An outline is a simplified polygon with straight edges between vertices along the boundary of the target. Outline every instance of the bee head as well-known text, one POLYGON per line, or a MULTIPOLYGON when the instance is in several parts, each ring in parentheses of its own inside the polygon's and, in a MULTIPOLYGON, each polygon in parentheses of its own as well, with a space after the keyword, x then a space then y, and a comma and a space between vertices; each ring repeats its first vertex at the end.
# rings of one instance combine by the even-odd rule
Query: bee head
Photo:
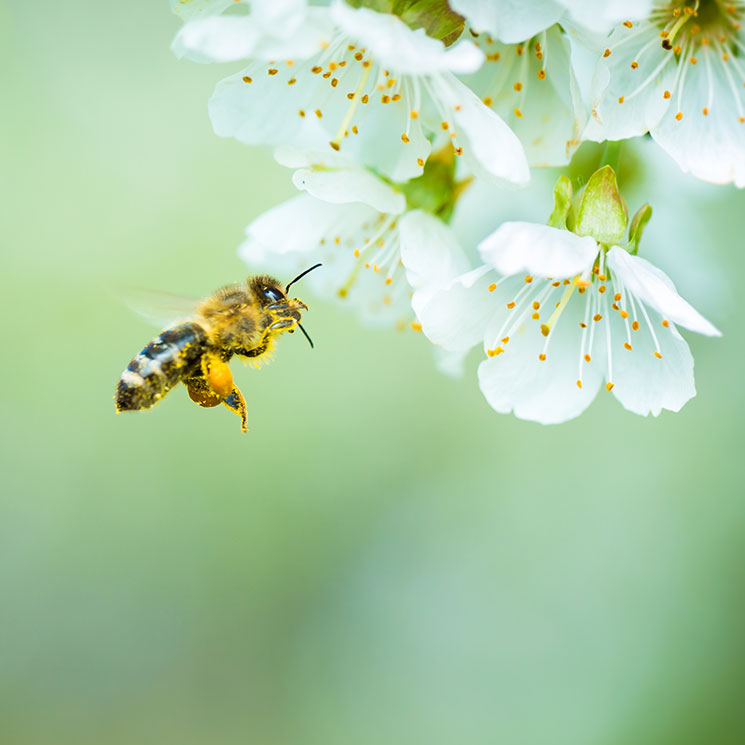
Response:
POLYGON ((307 305, 297 298, 289 299, 288 294, 291 285, 322 264, 316 264, 290 281, 284 290, 277 280, 267 275, 260 275, 249 279, 249 287, 269 317, 269 329, 278 332, 285 331, 294 332, 294 327, 298 326, 307 339, 311 347, 314 347, 312 341, 300 324, 302 310, 308 310, 307 305))

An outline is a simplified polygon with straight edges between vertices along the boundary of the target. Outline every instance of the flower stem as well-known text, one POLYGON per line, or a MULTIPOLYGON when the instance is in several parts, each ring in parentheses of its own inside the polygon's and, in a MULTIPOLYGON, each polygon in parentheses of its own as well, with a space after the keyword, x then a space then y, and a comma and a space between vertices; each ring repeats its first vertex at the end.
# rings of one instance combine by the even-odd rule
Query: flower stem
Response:
POLYGON ((606 165, 610 166, 614 172, 618 173, 618 168, 623 140, 619 140, 617 141, 606 141, 604 149, 601 156, 600 162, 598 167, 601 168, 606 165))

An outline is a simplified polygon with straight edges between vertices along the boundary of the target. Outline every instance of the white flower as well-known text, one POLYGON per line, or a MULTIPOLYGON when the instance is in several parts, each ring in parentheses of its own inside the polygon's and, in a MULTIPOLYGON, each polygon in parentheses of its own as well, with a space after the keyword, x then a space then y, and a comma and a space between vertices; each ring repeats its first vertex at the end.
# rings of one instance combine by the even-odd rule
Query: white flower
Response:
POLYGON ((248 18, 225 16, 205 20, 222 22, 220 26, 205 24, 192 34, 189 21, 181 31, 179 44, 193 56, 218 60, 248 58, 252 60, 246 69, 219 82, 208 108, 214 129, 220 136, 232 136, 248 144, 286 144, 340 150, 398 182, 420 175, 432 147, 425 132, 448 136, 457 154, 464 154, 474 169, 510 184, 525 184, 530 177, 521 142, 497 114, 486 107, 453 73, 472 73, 482 64, 483 55, 471 42, 462 42, 449 48, 420 29, 415 31, 394 15, 350 7, 340 0, 334 1, 330 8, 308 8, 298 29, 295 15, 274 56, 269 57, 253 38, 241 45, 241 35, 254 27, 271 28, 272 24, 259 18, 271 3, 256 5, 248 18))
POLYGON ((616 245, 607 250, 590 236, 580 237, 565 230, 529 223, 507 222, 478 246, 485 265, 458 278, 447 288, 434 293, 418 311, 424 332, 431 340, 449 349, 462 350, 482 341, 488 358, 479 367, 479 384, 490 405, 501 414, 513 411, 518 417, 544 423, 557 423, 578 416, 592 401, 603 382, 626 409, 642 415, 658 415, 663 408, 677 412, 695 393, 692 357, 675 324, 709 336, 720 335, 716 328, 678 295, 671 280, 652 264, 616 245))
POLYGON ((678 163, 682 170, 712 183, 733 183, 745 188, 745 35, 742 24, 745 19, 745 3, 720 0, 702 0, 695 11, 693 5, 678 1, 658 6, 647 19, 637 23, 625 22, 610 35, 593 83, 593 113, 583 136, 596 140, 617 140, 649 132, 657 143, 678 163))
POLYGON ((421 209, 411 209, 401 191, 345 157, 335 153, 328 154, 285 148, 276 152, 279 163, 296 169, 292 180, 304 193, 264 213, 247 227, 245 239, 238 252, 251 267, 259 266, 289 276, 317 262, 323 262, 323 268, 309 275, 307 280, 313 292, 322 298, 335 298, 342 304, 354 307, 365 321, 401 328, 411 325, 419 331, 411 303, 412 290, 424 285, 423 298, 443 286, 468 266, 454 234, 442 220, 421 209))
POLYGON ((228 62, 251 57, 263 60, 289 55, 302 59, 316 53, 319 44, 328 36, 331 27, 322 11, 308 8, 305 0, 273 0, 269 2, 234 0, 173 0, 174 13, 181 15, 185 23, 174 39, 171 48, 176 56, 200 63, 215 62, 228 62), (226 9, 231 9, 234 13, 222 15, 226 9), (237 10, 245 11, 238 15, 237 10))
POLYGON ((564 0, 485 0, 450 0, 450 5, 467 18, 472 28, 477 31, 487 31, 504 43, 523 42, 561 20, 563 24, 568 20, 591 31, 600 32, 607 30, 615 23, 624 19, 643 17, 648 11, 652 0, 564 0))
POLYGON ((570 60, 570 44, 558 26, 554 25, 517 44, 506 44, 496 41, 488 34, 473 34, 476 43, 485 54, 486 61, 480 70, 464 79, 469 86, 481 96, 485 104, 493 108, 520 138, 531 166, 554 166, 567 164, 574 150, 578 147, 586 116, 570 60))

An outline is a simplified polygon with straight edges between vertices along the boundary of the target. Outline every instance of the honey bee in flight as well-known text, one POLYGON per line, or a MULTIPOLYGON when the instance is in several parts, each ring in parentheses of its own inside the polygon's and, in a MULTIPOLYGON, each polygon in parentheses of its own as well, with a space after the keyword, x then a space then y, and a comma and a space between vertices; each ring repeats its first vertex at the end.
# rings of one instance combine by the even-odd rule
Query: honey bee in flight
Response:
POLYGON ((249 277, 246 282, 222 288, 198 303, 193 317, 189 320, 167 328, 151 341, 129 364, 118 381, 116 393, 116 412, 147 409, 153 406, 180 382, 184 383, 191 399, 202 407, 213 407, 222 403, 240 417, 242 432, 248 431, 245 398, 235 384, 228 363, 234 355, 256 361, 269 355, 277 336, 284 332, 293 333, 297 325, 313 347, 312 341, 300 324, 302 310, 309 309, 300 299, 287 297, 291 285, 321 264, 316 264, 293 279, 284 290, 278 281, 266 275, 249 277))

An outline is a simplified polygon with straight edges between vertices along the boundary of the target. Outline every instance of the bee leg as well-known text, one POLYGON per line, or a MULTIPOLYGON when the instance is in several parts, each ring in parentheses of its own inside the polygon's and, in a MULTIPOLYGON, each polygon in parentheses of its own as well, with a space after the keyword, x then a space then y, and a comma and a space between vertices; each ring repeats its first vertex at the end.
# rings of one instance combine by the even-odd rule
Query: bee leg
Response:
POLYGON ((190 397, 194 402, 203 407, 213 407, 219 405, 231 393, 233 386, 233 378, 228 365, 217 357, 205 354, 201 360, 201 369, 183 381, 186 386, 190 397))
POLYGON ((232 392, 234 388, 233 377, 228 364, 216 357, 204 355, 202 359, 202 367, 204 376, 212 391, 223 399, 227 398, 232 392))
POLYGON ((248 431, 247 418, 247 412, 245 400, 239 389, 235 386, 233 386, 230 394, 223 399, 222 403, 228 408, 236 414, 241 417, 241 428, 244 433, 248 431))

